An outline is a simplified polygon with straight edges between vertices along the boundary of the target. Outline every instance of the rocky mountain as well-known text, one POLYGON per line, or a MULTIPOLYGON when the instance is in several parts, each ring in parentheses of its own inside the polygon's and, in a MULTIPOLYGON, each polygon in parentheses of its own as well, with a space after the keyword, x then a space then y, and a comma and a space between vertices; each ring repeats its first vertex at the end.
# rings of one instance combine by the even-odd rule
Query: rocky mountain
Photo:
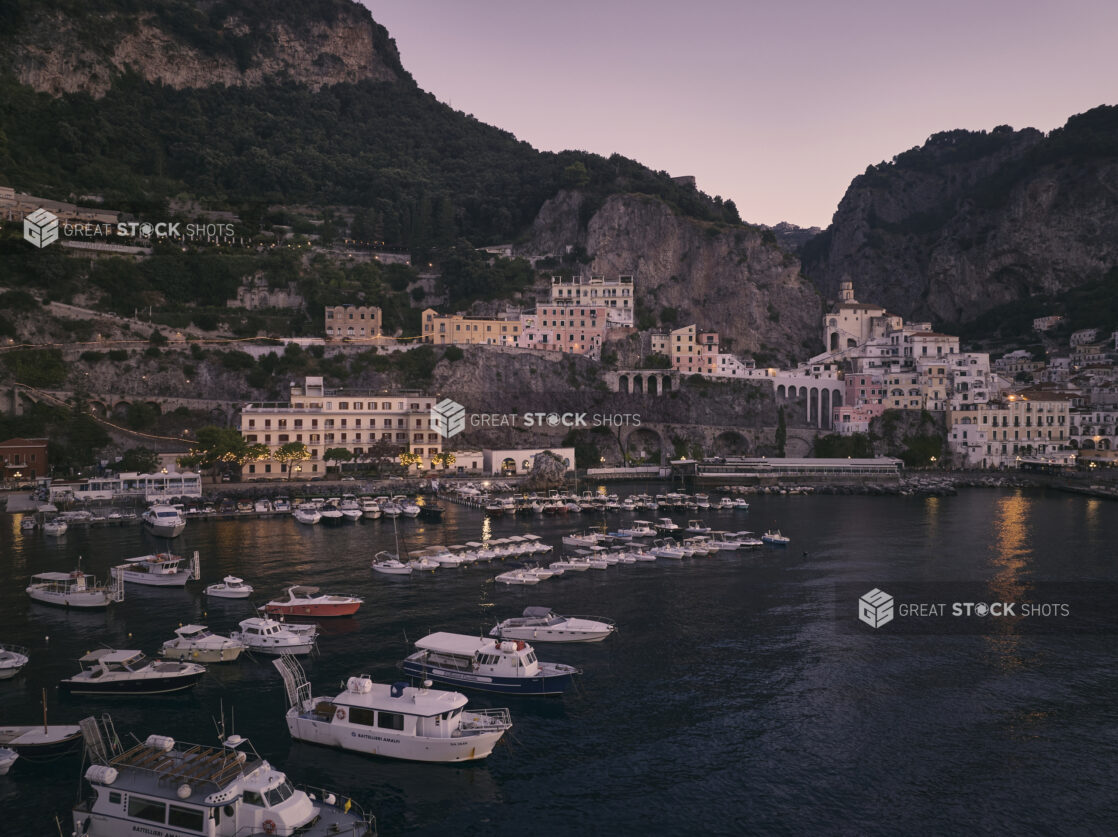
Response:
POLYGON ((125 0, 76 3, 27 3, 13 0, 3 14, 6 33, 0 47, 6 64, 22 84, 52 95, 83 92, 102 98, 116 80, 127 74, 176 89, 257 85, 267 80, 296 82, 316 89, 341 82, 394 81, 404 75, 394 43, 362 6, 341 0, 297 4, 289 2, 190 2, 167 0, 138 4, 125 0))
POLYGON ((771 233, 754 227, 706 222, 682 216, 661 199, 639 194, 614 194, 597 207, 581 191, 564 190, 542 207, 527 242, 518 248, 524 255, 553 254, 579 248, 585 251, 590 275, 634 274, 638 317, 641 325, 679 326, 691 323, 718 331, 734 352, 754 355, 763 363, 806 357, 813 348, 822 312, 820 295, 800 273, 799 259, 779 247, 771 233))
POLYGON ((858 298, 882 304, 896 313, 951 324, 966 322, 990 309, 1041 294, 1055 294, 1103 278, 1118 262, 1118 107, 1100 107, 1069 119, 1065 126, 1046 135, 1034 129, 1015 130, 1002 125, 989 132, 950 131, 934 135, 924 144, 868 169, 853 181, 827 230, 803 247, 804 270, 828 298, 835 298, 840 281, 854 280, 858 298))

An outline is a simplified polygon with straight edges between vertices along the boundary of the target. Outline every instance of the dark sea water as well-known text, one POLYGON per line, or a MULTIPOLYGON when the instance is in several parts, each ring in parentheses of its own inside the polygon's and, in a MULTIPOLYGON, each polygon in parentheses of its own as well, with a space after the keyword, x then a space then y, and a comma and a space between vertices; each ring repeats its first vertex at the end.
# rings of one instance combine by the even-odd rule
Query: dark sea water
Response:
MULTIPOLYGON (((559 699, 470 695, 475 706, 510 706, 515 728, 488 760, 465 766, 422 765, 368 758, 291 742, 285 728, 283 685, 267 657, 214 667, 196 690, 183 696, 141 699, 61 698, 55 687, 85 651, 101 645, 155 652, 180 623, 200 621, 225 634, 249 614, 247 603, 203 599, 200 584, 169 592, 129 585, 125 602, 106 614, 69 613, 30 602, 23 590, 32 573, 82 566, 104 578, 113 563, 163 547, 136 528, 73 528, 60 540, 18 531, 18 516, 0 516, 0 640, 30 646, 33 661, 17 679, 0 682, 0 723, 36 723, 41 688, 46 687, 52 723, 109 711, 120 733, 165 734, 196 743, 216 744, 213 720, 224 706, 226 720, 293 779, 349 794, 376 816, 381 834, 949 834, 953 833, 1114 834, 1118 820, 1118 637, 1111 635, 888 636, 882 631, 838 629, 835 585, 977 580, 1002 597, 1039 580, 1118 582, 1118 515, 1113 503, 1052 493, 973 489, 947 498, 792 496, 755 497, 751 510, 703 515, 714 528, 763 530, 775 522, 794 540, 790 547, 570 573, 529 588, 494 585, 500 563, 401 578, 376 575, 367 567, 375 551, 393 547, 393 526, 387 519, 336 528, 300 526, 290 519, 192 521, 173 549, 200 552, 205 584, 235 573, 256 586, 259 602, 297 581, 366 597, 355 618, 325 621, 319 656, 303 660, 316 694, 335 694, 347 676, 362 673, 391 682, 412 641, 431 630, 482 631, 531 604, 617 620, 619 633, 602 644, 539 646, 540 657, 584 667, 578 690, 559 699)), ((19 762, 0 782, 0 834, 56 835, 55 814, 66 824, 79 787, 80 759, 68 758, 44 767, 19 762)), ((400 519, 399 530, 409 547, 535 532, 556 545, 564 532, 590 525, 592 517, 487 519, 479 512, 449 505, 441 525, 400 519)), ((636 516, 647 514, 610 515, 610 529, 636 516)))

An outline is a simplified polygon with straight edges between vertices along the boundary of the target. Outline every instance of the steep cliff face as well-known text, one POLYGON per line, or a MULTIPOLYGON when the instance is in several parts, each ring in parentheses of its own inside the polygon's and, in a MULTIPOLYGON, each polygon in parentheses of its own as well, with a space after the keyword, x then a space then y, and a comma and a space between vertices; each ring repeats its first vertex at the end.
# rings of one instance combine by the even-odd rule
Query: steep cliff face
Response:
POLYGON ((1041 293, 1057 293, 1101 277, 1118 262, 1118 108, 1103 107, 1069 120, 1065 127, 1046 136, 1033 129, 996 128, 990 134, 958 131, 934 135, 924 146, 897 156, 891 163, 873 166, 852 182, 828 230, 803 248, 804 270, 829 298, 835 297, 840 281, 854 280, 858 298, 882 304, 899 315, 962 323, 993 307, 1041 293))
POLYGON ((681 217, 662 201, 645 195, 615 195, 607 198, 583 226, 579 218, 589 215, 578 192, 563 192, 543 206, 533 228, 530 242, 521 249, 526 253, 564 253, 567 247, 584 247, 591 260, 585 271, 596 275, 634 274, 638 308, 658 320, 665 307, 679 313, 672 326, 693 324, 718 331, 736 353, 757 354, 767 359, 804 359, 815 346, 822 309, 819 295, 800 274, 799 260, 781 248, 760 230, 749 227, 712 224, 681 217))
POLYGON ((327 85, 365 80, 392 81, 404 75, 393 42, 362 6, 346 2, 329 2, 288 15, 276 14, 277 9, 257 10, 252 2, 236 4, 189 4, 176 0, 161 0, 146 5, 140 14, 125 8, 96 15, 90 9, 76 11, 61 3, 44 2, 20 15, 3 39, 2 58, 21 83, 52 95, 80 92, 103 97, 116 78, 128 73, 177 89, 214 86, 254 86, 268 80, 290 80, 316 89, 327 85))

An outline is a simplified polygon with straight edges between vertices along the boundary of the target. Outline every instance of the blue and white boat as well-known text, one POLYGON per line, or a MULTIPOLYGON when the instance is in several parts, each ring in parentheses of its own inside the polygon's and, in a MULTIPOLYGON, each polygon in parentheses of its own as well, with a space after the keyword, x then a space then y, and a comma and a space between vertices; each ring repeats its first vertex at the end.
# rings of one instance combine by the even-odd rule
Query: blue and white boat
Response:
POLYGON ((569 665, 539 661, 532 646, 522 641, 513 641, 442 632, 435 632, 415 642, 417 650, 399 665, 404 672, 421 680, 426 679, 459 687, 506 694, 543 695, 561 694, 572 685, 574 675, 581 674, 581 670, 569 665))

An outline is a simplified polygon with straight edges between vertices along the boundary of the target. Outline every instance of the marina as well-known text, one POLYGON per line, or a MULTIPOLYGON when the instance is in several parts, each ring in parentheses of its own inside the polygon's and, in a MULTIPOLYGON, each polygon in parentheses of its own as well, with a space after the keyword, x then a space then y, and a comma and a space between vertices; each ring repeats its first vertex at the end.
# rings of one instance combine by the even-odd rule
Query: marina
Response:
MULTIPOLYGON (((521 834, 526 817, 551 832, 689 831, 700 816, 712 830, 825 831, 833 820, 835 787, 843 787, 845 816, 897 818, 902 828, 950 828, 940 805, 948 797, 1012 823, 1013 811, 1038 804, 1000 779, 1021 746, 1018 718, 1037 704, 1035 694, 1004 692, 1013 676, 1005 664, 1024 656, 1037 683, 1069 707, 1060 717, 1037 718, 1034 729, 1045 741, 1036 758, 1016 768, 1027 786, 1052 786, 1063 771, 1112 759, 1111 746, 1076 709, 1108 701, 1112 637, 910 637, 901 642, 835 632, 835 584, 869 580, 872 587, 930 572, 941 578, 977 578, 1004 592, 1037 576, 1085 575, 1118 582, 1110 557, 1118 529, 1105 501, 1066 494, 995 489, 965 490, 957 497, 754 495, 749 511, 712 509, 611 514, 599 523, 613 530, 636 518, 669 516, 682 527, 696 517, 717 532, 764 531, 774 522, 794 540, 791 548, 724 549, 696 558, 640 560, 565 572, 534 586, 497 586, 492 577, 529 561, 565 561, 562 536, 599 525, 586 515, 506 514, 492 520, 481 511, 448 502, 441 524, 400 515, 397 523, 411 554, 535 535, 554 552, 458 564, 394 579, 369 570, 375 553, 394 549, 393 527, 384 519, 331 528, 301 526, 289 515, 191 521, 175 551, 202 554, 202 583, 171 589, 133 586, 112 608, 87 612, 45 607, 25 595, 26 580, 36 572, 71 571, 77 562, 100 578, 125 557, 164 548, 139 527, 77 527, 61 542, 19 529, 18 516, 1 517, 0 637, 28 648, 29 664, 0 687, 0 709, 6 722, 33 727, 41 715, 39 689, 47 686, 52 727, 108 710, 121 730, 166 734, 218 747, 212 719, 235 707, 236 729, 295 782, 331 787, 375 814, 382 833, 442 834, 465 827, 494 834, 521 834), (437 630, 485 637, 497 622, 543 605, 561 614, 606 613, 619 629, 606 642, 547 645, 544 656, 584 671, 561 698, 468 693, 469 709, 509 708, 518 746, 499 743, 489 756, 464 770, 378 758, 291 740, 285 686, 266 655, 255 652, 218 666, 182 696, 61 698, 52 689, 94 647, 136 648, 153 654, 180 624, 204 625, 224 636, 295 582, 365 599, 357 614, 308 624, 320 633, 315 653, 299 657, 318 694, 334 697, 351 676, 391 685, 417 640, 437 630), (931 796, 897 815, 880 794, 905 793, 905 753, 917 752, 941 776, 931 796), (202 588, 227 576, 251 579, 256 592, 246 601, 205 597, 202 588), (850 754, 850 740, 893 742, 869 762, 850 754), (794 789, 800 802, 795 810, 773 804, 768 792, 775 787, 794 789), (973 710, 974 689, 998 695, 993 716, 973 710), (1074 695, 1058 685, 1070 665, 1080 671, 1074 695), (849 795, 855 774, 876 791, 849 795), (964 749, 971 758, 961 776, 953 772, 964 749), (699 809, 694 800, 712 789, 718 792, 699 809), (886 692, 866 688, 882 681, 895 684, 886 692), (969 747, 977 734, 984 739, 980 753, 969 747)), ((54 766, 16 763, 0 782, 0 799, 25 833, 47 832, 54 814, 66 820, 79 761, 68 756, 54 766), (33 787, 54 801, 48 815, 15 803, 33 787)), ((1080 833, 1105 830, 1105 806, 1063 784, 1044 804, 1080 833)))

